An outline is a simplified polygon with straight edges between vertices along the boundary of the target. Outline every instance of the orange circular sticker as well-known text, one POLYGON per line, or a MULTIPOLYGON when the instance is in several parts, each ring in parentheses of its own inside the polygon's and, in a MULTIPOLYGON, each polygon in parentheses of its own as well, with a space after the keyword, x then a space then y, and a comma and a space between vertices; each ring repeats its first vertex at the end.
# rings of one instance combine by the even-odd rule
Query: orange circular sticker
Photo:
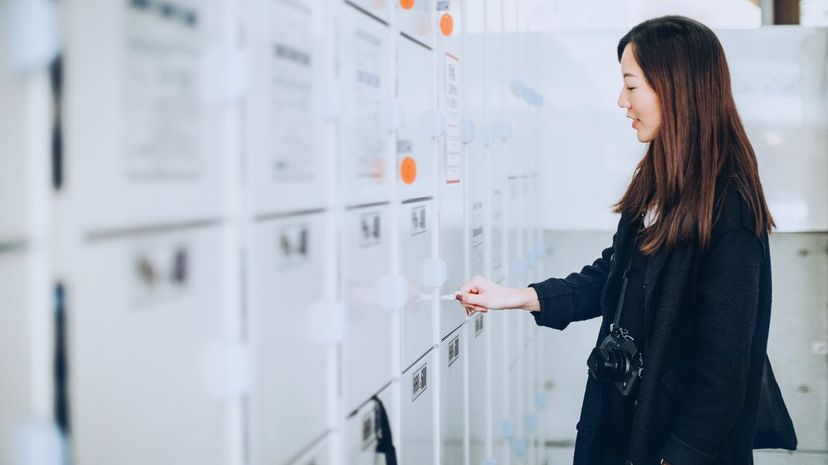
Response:
POLYGON ((416 0, 400 0, 400 4, 403 9, 408 10, 412 9, 414 7, 415 1, 416 0))
POLYGON ((400 171, 401 178, 404 183, 409 185, 413 183, 416 179, 417 171, 416 161, 410 156, 406 156, 401 162, 400 171))
POLYGON ((453 32, 453 19, 450 13, 444 13, 440 19, 440 30, 444 36, 450 36, 453 32))

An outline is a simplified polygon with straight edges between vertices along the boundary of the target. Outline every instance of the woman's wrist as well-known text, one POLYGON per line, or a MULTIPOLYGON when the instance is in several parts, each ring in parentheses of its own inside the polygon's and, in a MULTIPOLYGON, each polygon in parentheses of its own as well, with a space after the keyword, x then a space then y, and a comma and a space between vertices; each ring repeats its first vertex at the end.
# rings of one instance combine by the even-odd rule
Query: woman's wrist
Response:
POLYGON ((526 288, 515 289, 516 295, 516 299, 518 303, 514 308, 530 311, 540 311, 540 306, 538 296, 536 290, 530 286, 526 288))

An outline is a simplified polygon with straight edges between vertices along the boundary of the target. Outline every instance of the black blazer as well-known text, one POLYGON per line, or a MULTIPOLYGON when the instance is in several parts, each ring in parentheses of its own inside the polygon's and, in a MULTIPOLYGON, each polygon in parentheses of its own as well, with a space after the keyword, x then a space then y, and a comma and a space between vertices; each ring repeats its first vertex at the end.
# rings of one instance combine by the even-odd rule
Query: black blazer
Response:
MULTIPOLYGON (((644 305, 646 332, 645 369, 632 426, 629 463, 636 465, 657 465, 662 457, 674 465, 753 464, 752 450, 760 385, 768 338, 771 304, 771 269, 767 232, 758 237, 753 233, 754 217, 736 188, 729 187, 718 195, 725 195, 721 216, 714 226, 710 248, 703 253, 690 241, 649 257, 644 279, 645 292, 644 305)), ((571 322, 604 316, 597 342, 606 336, 615 311, 618 285, 627 257, 623 257, 637 222, 627 215, 622 215, 612 243, 593 264, 563 279, 554 278, 530 285, 538 292, 541 311, 532 313, 537 324, 563 330, 571 322)), ((600 383, 588 377, 575 446, 574 465, 590 465, 594 463, 592 452, 602 446, 595 441, 602 414, 602 391, 600 383)))

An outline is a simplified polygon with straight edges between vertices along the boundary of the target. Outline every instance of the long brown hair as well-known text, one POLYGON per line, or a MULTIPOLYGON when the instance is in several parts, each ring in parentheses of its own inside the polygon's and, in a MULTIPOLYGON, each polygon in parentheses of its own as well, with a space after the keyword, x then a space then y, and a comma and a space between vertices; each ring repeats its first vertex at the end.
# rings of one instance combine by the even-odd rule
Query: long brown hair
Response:
POLYGON ((625 47, 629 45, 650 86, 659 97, 662 116, 660 129, 637 167, 630 184, 620 201, 614 205, 614 212, 636 215, 648 210, 654 211, 656 220, 646 231, 641 251, 649 255, 663 248, 670 250, 677 242, 695 239, 703 250, 709 246, 712 230, 720 210, 713 202, 726 185, 733 182, 757 218, 754 231, 758 236, 776 226, 767 207, 759 177, 755 154, 737 111, 731 90, 730 74, 722 46, 713 32, 701 23, 681 16, 666 16, 643 22, 628 32, 619 42, 617 51, 619 63, 625 47))

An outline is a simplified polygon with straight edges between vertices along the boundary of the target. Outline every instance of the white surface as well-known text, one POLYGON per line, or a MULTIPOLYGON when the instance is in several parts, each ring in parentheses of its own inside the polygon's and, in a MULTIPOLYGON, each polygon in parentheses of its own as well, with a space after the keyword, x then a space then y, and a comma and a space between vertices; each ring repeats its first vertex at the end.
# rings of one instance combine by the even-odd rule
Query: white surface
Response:
POLYGON ((326 273, 325 219, 322 213, 263 222, 256 225, 250 256, 249 326, 250 338, 254 358, 255 380, 250 397, 251 456, 254 463, 284 463, 323 434, 328 427, 328 413, 333 406, 328 395, 333 388, 334 379, 328 357, 330 346, 312 341, 309 312, 313 303, 321 297, 320 289, 326 273))
POLYGON ((401 410, 401 437, 400 441, 401 453, 400 462, 409 464, 430 463, 435 455, 436 446, 435 441, 435 404, 439 391, 436 362, 437 351, 431 351, 419 360, 406 372, 402 374, 400 394, 401 410), (422 382, 424 372, 426 381, 424 390, 422 382))
POLYGON ((339 34, 337 42, 338 75, 344 90, 344 110, 339 125, 339 148, 341 190, 346 206, 389 200, 393 183, 393 159, 394 142, 388 122, 392 109, 391 101, 393 80, 390 69, 393 43, 390 31, 386 26, 349 5, 344 3, 338 8, 339 34))
MULTIPOLYGON (((375 465, 385 460, 376 453, 376 439, 379 426, 376 403, 368 400, 364 405, 360 406, 358 410, 344 422, 342 431, 345 462, 350 465, 375 465)), ((391 383, 376 395, 383 404, 389 418, 392 429, 399 423, 399 412, 396 407, 399 395, 397 383, 391 383)), ((397 447, 399 461, 400 431, 392 431, 395 446, 397 447)))
POLYGON ((326 47, 330 28, 328 17, 320 2, 308 1, 293 2, 258 0, 250 3, 249 51, 250 81, 250 93, 245 102, 245 119, 248 174, 252 187, 252 207, 257 214, 299 210, 322 207, 329 184, 325 182, 330 165, 324 161, 331 157, 326 139, 330 136, 329 123, 324 118, 323 101, 325 93, 323 86, 331 84, 333 63, 326 47))
POLYGON ((410 285, 410 295, 401 316, 402 324, 401 338, 402 370, 406 369, 431 348, 435 339, 434 330, 433 297, 435 289, 426 287, 421 271, 432 252, 432 243, 434 239, 434 209, 431 201, 409 203, 402 205, 399 220, 400 267, 403 275, 410 285))
POLYGON ((436 7, 435 0, 415 0, 411 2, 413 6, 407 10, 402 7, 403 2, 399 0, 394 1, 396 8, 396 25, 400 31, 431 47, 433 46, 437 23, 435 17, 436 7))
POLYGON ((469 444, 470 453, 469 458, 469 464, 480 464, 483 459, 487 457, 486 448, 490 429, 487 424, 491 406, 491 392, 487 382, 492 368, 487 349, 490 339, 490 331, 491 318, 483 314, 477 314, 467 323, 468 371, 469 444))
POLYGON ((397 141, 395 179, 401 200, 430 196, 434 194, 436 170, 436 142, 430 132, 429 118, 436 110, 437 103, 435 91, 434 52, 400 35, 397 39, 397 88, 398 96, 403 112, 402 124, 397 132, 397 141), (401 169, 402 160, 406 157, 410 157, 416 162, 416 178, 409 184, 402 180, 401 169))
POLYGON ((390 272, 391 236, 392 228, 389 205, 348 210, 343 216, 341 278, 343 282, 343 294, 348 310, 348 319, 343 349, 342 370, 345 409, 349 411, 365 401, 391 380, 392 372, 392 353, 387 348, 391 347, 392 311, 382 307, 383 303, 377 299, 380 280, 390 272))
POLYGON ((222 295, 220 255, 215 245, 222 239, 218 228, 184 230, 88 243, 83 251, 84 263, 78 266, 77 273, 67 284, 71 376, 69 392, 71 397, 73 456, 84 464, 202 463, 223 464, 229 460, 229 402, 210 393, 205 375, 214 370, 211 349, 226 339, 226 316, 221 305, 222 295))
MULTIPOLYGON (((291 465, 327 465, 335 463, 333 444, 334 439, 332 435, 327 435, 310 450, 302 455, 302 457, 292 462, 291 465)), ((263 462, 258 462, 254 461, 254 463, 265 463, 263 462)))
POLYGON ((165 16, 156 8, 140 9, 127 2, 86 4, 76 0, 65 4, 67 26, 64 92, 64 135, 66 162, 65 188, 71 200, 72 218, 86 232, 215 218, 223 211, 224 139, 218 103, 211 103, 205 79, 218 69, 203 69, 208 50, 220 45, 221 31, 217 16, 221 11, 214 2, 179 2, 180 15, 165 16))
POLYGON ((442 370, 440 378, 441 438, 442 464, 455 464, 464 463, 465 459, 464 449, 467 439, 465 428, 467 419, 467 412, 465 382, 467 367, 466 341, 467 325, 463 325, 441 342, 439 353, 440 363, 442 370))

